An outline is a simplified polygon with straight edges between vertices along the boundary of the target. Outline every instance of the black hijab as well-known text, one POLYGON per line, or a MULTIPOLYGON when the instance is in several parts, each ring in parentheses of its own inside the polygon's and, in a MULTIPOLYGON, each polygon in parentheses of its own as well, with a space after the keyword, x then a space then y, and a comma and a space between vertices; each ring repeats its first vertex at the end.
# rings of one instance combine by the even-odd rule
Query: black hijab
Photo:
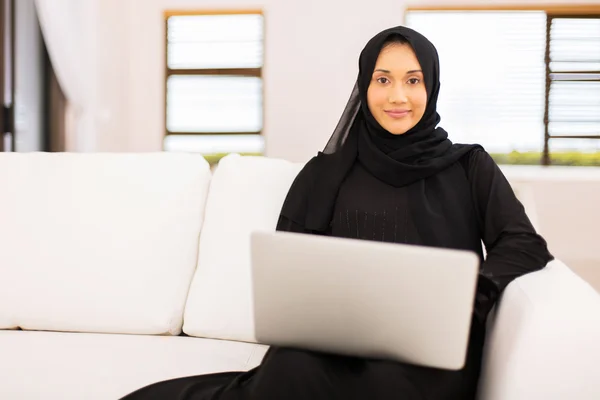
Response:
POLYGON ((304 227, 307 231, 325 232, 329 226, 333 209, 340 187, 354 163, 358 161, 376 178, 395 187, 405 186, 432 176, 454 164, 477 145, 453 145, 445 131, 436 125, 441 121, 436 108, 440 86, 438 53, 432 43, 416 31, 400 26, 383 31, 370 40, 361 53, 359 61, 359 75, 350 99, 334 132, 323 151, 310 161, 305 168, 306 176, 310 176, 310 182, 303 182, 303 187, 309 188, 303 193, 294 193, 294 186, 298 184, 299 175, 284 204, 281 215, 291 221, 304 227), (393 135, 380 126, 369 110, 367 103, 367 92, 379 53, 387 42, 394 39, 408 43, 414 51, 423 71, 427 95, 427 105, 423 116, 417 125, 402 135, 393 135))

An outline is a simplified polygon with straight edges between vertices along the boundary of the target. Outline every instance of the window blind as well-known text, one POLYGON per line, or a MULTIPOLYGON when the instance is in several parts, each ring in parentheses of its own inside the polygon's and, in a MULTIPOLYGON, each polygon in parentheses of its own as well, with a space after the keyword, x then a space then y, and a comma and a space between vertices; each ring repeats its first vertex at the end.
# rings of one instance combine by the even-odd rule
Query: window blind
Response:
POLYGON ((169 68, 174 69, 244 68, 260 68, 263 64, 263 16, 259 14, 241 14, 239 15, 211 15, 173 16, 168 19, 168 51, 167 56, 169 68))
POLYGON ((264 54, 264 23, 262 14, 229 14, 225 15, 172 15, 167 20, 167 42, 166 125, 167 135, 164 141, 164 149, 168 151, 189 151, 210 155, 234 152, 260 154, 264 149, 264 139, 260 134, 263 128, 263 85, 260 71, 263 65, 264 54))
POLYGON ((171 132, 207 132, 211 133, 258 132, 262 129, 262 80, 256 77, 196 75, 175 75, 168 78, 167 85, 167 129, 171 132))
POLYGON ((589 150, 596 151, 600 150, 600 140, 585 140, 585 136, 600 135, 600 18, 586 18, 552 17, 550 27, 549 79, 550 83, 548 110, 548 130, 550 135, 562 137, 555 139, 551 139, 550 146, 553 150, 559 149, 584 151, 589 150), (567 139, 570 137, 581 137, 576 139, 567 139))
POLYGON ((442 117, 440 125, 446 129, 454 142, 479 143, 490 152, 531 151, 541 151, 544 140, 545 76, 546 13, 542 11, 511 12, 507 11, 408 11, 406 17, 407 25, 423 34, 437 47, 440 59, 441 89, 438 104, 438 111, 442 117))

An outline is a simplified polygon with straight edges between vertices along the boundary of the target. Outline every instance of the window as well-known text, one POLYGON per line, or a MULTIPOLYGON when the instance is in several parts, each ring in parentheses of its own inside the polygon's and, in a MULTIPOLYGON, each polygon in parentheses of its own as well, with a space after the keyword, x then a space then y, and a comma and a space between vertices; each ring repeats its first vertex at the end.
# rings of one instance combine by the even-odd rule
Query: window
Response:
POLYGON ((441 91, 438 106, 443 125, 454 142, 480 143, 501 163, 531 164, 600 165, 600 66, 600 6, 579 14, 565 10, 515 10, 409 9, 406 14, 406 25, 422 33, 431 40, 438 49, 441 66, 441 91))
POLYGON ((209 161, 214 162, 227 153, 262 154, 264 146, 262 133, 263 125, 263 86, 262 73, 264 48, 263 43, 264 28, 263 15, 257 11, 230 13, 167 13, 166 22, 167 41, 166 50, 166 134, 163 147, 167 151, 185 151, 202 153, 209 161))

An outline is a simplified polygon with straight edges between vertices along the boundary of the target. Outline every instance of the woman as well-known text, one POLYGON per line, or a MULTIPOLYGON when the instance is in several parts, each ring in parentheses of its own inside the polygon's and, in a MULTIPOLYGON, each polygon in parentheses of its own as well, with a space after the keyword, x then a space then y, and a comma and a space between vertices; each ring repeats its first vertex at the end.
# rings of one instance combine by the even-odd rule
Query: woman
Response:
POLYGON ((478 145, 452 145, 445 130, 437 126, 440 120, 435 108, 440 86, 437 50, 425 37, 405 27, 397 27, 382 32, 370 40, 361 54, 357 84, 340 122, 324 151, 310 161, 296 178, 283 205, 277 229, 286 231, 470 250, 480 255, 482 262, 466 366, 461 371, 448 371, 387 361, 368 360, 273 347, 258 368, 246 373, 229 373, 187 378, 155 384, 127 396, 125 400, 172 399, 218 399, 223 400, 246 399, 402 399, 409 400, 474 399, 479 373, 487 314, 504 288, 518 276, 541 269, 552 259, 545 241, 535 231, 506 179, 489 155, 478 145), (483 262, 482 239, 487 249, 487 258, 483 262))

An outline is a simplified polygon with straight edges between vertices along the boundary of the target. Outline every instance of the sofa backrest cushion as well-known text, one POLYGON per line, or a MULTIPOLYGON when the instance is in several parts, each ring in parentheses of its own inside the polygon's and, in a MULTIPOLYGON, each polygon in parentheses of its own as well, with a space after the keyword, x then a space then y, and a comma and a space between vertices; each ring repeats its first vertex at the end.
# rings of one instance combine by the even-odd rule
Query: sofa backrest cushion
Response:
POLYGON ((61 154, 31 153, 27 154, 0 154, 0 329, 20 328, 30 330, 73 331, 107 333, 152 334, 180 334, 185 300, 197 261, 198 243, 211 172, 208 164, 201 156, 169 153, 139 154, 61 154))
POLYGON ((183 331, 192 336, 255 342, 251 289, 250 250, 250 233, 255 230, 274 230, 284 200, 293 181, 303 165, 277 159, 258 157, 244 157, 237 155, 229 155, 221 160, 212 179, 207 202, 204 225, 200 240, 199 263, 191 286, 185 311, 183 331))

